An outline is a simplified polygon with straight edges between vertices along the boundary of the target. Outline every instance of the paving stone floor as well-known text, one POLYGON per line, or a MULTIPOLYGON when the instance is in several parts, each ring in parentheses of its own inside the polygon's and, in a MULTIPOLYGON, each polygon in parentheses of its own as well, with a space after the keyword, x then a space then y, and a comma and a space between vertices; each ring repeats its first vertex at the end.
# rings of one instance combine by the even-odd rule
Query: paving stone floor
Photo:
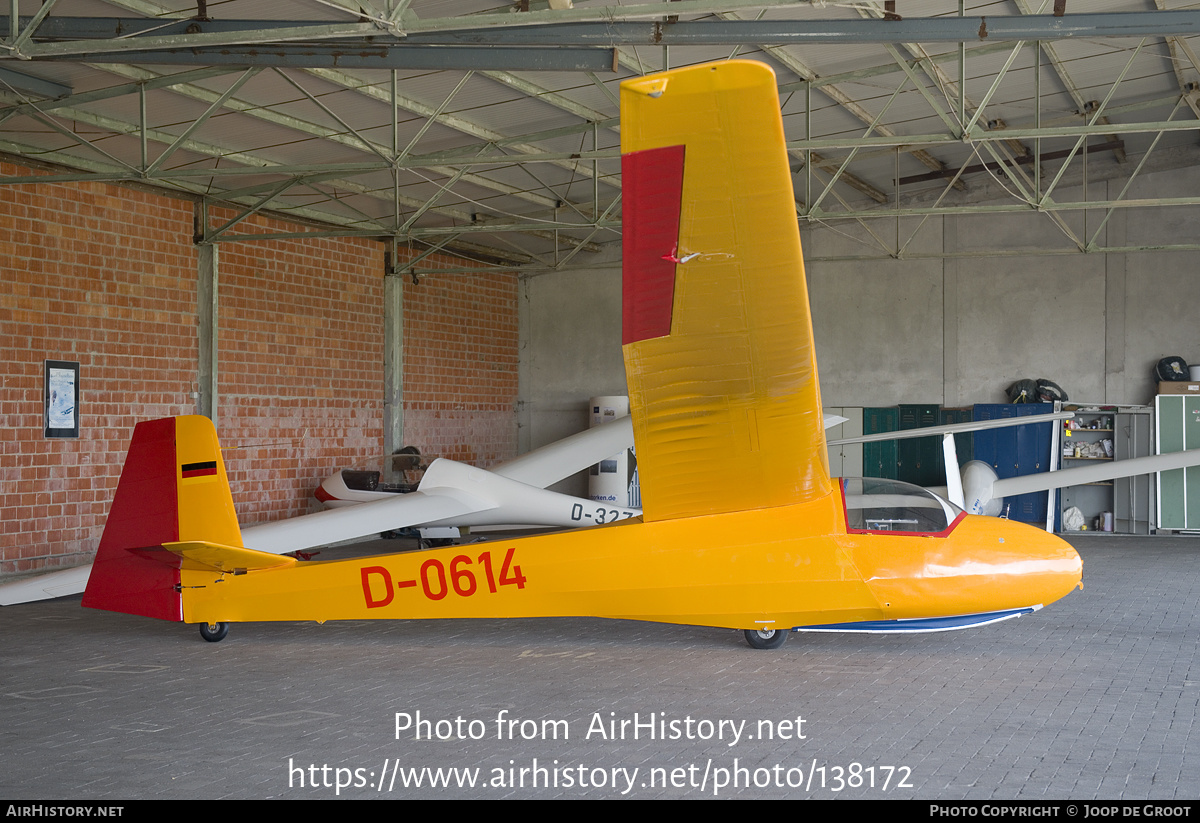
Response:
POLYGON ((587 619, 481 621, 240 624, 223 643, 205 643, 192 626, 80 609, 78 597, 0 609, 0 799, 276 798, 647 798, 1190 799, 1200 796, 1199 538, 1092 536, 1074 540, 1084 559, 1084 589, 1034 615, 979 629, 908 637, 796 634, 780 651, 752 651, 735 631, 587 619))

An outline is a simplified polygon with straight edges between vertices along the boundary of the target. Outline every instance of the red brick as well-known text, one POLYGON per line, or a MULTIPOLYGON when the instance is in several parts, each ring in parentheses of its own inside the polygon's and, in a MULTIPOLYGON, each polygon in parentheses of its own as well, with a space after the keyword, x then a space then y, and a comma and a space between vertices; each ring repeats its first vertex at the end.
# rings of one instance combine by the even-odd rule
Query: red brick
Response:
MULTIPOLYGON (((193 412, 197 386, 196 247, 191 244, 193 204, 155 193, 99 184, 0 186, 0 268, 3 272, 0 350, 0 472, 7 493, 0 495, 0 573, 77 564, 94 553, 134 425, 141 419, 193 412), (81 364, 81 436, 77 441, 42 438, 42 360, 78 360, 81 364)), ((321 238, 228 243, 220 246, 220 432, 239 516, 247 524, 308 511, 314 486, 335 469, 376 457, 382 448, 383 248, 370 240, 321 238)), ((405 441, 428 453, 487 464, 513 456, 516 444, 517 332, 515 275, 430 273, 416 287, 405 281, 405 441)), ((258 215, 238 225, 240 234, 296 230, 295 226, 258 215)), ((422 267, 463 268, 465 262, 441 256, 422 261, 422 267)), ((0 174, 29 174, 28 170, 0 163, 0 174)), ((213 214, 215 224, 232 214, 213 214)))

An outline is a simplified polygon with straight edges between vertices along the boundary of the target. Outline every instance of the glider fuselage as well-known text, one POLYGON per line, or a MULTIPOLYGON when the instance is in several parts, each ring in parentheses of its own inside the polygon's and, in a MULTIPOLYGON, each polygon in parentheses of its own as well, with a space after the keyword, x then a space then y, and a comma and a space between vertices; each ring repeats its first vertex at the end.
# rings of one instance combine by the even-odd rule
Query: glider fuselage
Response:
POLYGON ((184 622, 216 623, 229 621, 594 616, 747 629, 796 627, 979 614, 1035 607, 1061 598, 1080 582, 1080 557, 1061 539, 1015 522, 963 515, 941 534, 848 531, 841 489, 829 495, 808 503, 765 510, 716 514, 649 523, 634 521, 599 528, 416 552, 324 562, 317 561, 241 575, 183 569, 181 575, 184 622))

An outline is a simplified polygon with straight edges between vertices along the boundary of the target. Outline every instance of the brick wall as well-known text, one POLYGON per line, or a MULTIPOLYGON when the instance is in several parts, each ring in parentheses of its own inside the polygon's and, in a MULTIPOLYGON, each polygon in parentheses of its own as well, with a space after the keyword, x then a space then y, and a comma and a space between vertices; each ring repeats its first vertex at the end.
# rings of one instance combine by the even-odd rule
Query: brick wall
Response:
MULTIPOLYGON (((134 423, 156 417, 194 412, 197 388, 196 249, 192 244, 192 203, 117 185, 0 186, 0 575, 83 563, 96 549, 134 423), (67 441, 42 438, 42 373, 45 358, 80 362, 81 437, 67 441)), ((382 451, 382 246, 359 238, 226 243, 220 246, 219 430, 240 520, 247 524, 308 511, 314 485, 338 468, 364 462, 382 451)), ((405 285, 405 440, 425 452, 486 464, 513 455, 516 443, 516 278, 446 273, 405 285)), ((292 231, 297 227, 254 217, 238 227, 241 232, 292 231)), ((0 174, 29 174, 25 169, 0 164, 0 174)))
MULTIPOLYGON (((298 515, 318 508, 311 491, 334 470, 363 462, 382 450, 383 246, 369 240, 324 238, 227 243, 219 245, 219 396, 218 427, 239 519, 246 524, 298 515)), ((295 227, 262 218, 252 218, 237 228, 243 233, 294 231, 295 227)), ((231 215, 215 213, 214 224, 231 215)))
MULTIPOLYGON (((196 252, 189 242, 180 242, 180 227, 190 234, 191 204, 108 185, 0 186, 0 262, 4 287, 0 291, 0 432, 0 574, 81 563, 95 550, 133 424, 144 418, 187 413, 194 410, 196 348, 195 291, 196 252), (46 358, 80 362, 81 424, 80 439, 43 439, 43 362, 46 358)), ((25 174, 25 170, 0 164, 0 174, 25 174)))
POLYGON ((449 273, 424 275, 417 285, 406 279, 404 287, 404 344, 405 352, 404 415, 405 443, 417 446, 423 454, 446 457, 475 465, 488 466, 517 454, 516 422, 518 334, 516 275, 449 273), (443 322, 448 314, 455 322, 443 322))

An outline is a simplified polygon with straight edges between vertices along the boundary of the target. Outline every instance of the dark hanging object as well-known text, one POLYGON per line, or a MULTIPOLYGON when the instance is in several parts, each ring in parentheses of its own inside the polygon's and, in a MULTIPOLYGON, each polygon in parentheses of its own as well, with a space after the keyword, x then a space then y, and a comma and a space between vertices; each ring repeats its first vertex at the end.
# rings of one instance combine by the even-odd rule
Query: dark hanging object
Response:
POLYGON ((1015 382, 1007 389, 1008 398, 1010 403, 1031 403, 1040 402, 1037 397, 1038 389, 1038 385, 1034 380, 1028 379, 1023 379, 1015 382))
POLYGON ((1041 378, 1036 381, 1038 399, 1042 402, 1064 402, 1068 400, 1067 393, 1059 386, 1055 383, 1043 378, 1041 378))
POLYGON ((1182 357, 1174 356, 1162 358, 1156 365, 1154 371, 1157 382, 1166 382, 1185 381, 1189 380, 1189 367, 1182 357))

